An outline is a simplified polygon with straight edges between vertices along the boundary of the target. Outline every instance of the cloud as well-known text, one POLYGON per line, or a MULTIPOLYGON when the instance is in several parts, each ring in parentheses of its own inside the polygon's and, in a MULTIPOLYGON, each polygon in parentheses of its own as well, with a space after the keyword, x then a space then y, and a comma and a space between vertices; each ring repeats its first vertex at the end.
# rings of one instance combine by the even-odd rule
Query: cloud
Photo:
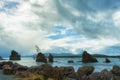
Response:
POLYGON ((27 55, 34 52, 34 46, 37 45, 45 51, 53 50, 60 48, 64 48, 63 51, 67 52, 79 53, 77 52, 81 49, 86 49, 90 51, 100 50, 106 47, 114 45, 119 44, 120 37, 119 34, 120 30, 119 17, 120 1, 118 0, 111 0, 107 1, 103 0, 97 1, 99 0, 75 0, 77 1, 71 0, 18 0, 1 0, 0 3, 1 4, 0 9, 0 33, 1 31, 0 38, 0 42, 2 42, 1 46, 5 46, 6 48, 15 49, 19 51, 26 51, 27 55))

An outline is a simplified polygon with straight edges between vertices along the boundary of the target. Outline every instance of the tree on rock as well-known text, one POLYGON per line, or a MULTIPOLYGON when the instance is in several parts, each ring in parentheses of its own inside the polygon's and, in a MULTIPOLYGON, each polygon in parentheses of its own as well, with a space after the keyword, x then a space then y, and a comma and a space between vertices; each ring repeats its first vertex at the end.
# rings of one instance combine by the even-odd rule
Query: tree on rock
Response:
POLYGON ((53 57, 53 55, 51 54, 49 54, 48 59, 49 62, 54 62, 53 57))
POLYGON ((82 55, 82 61, 83 63, 92 62, 98 62, 98 60, 87 52, 88 51, 84 51, 82 55))
POLYGON ((40 52, 41 53, 38 53, 36 58, 36 62, 42 62, 46 63, 47 61, 47 60, 44 54, 40 52))
POLYGON ((11 54, 9 59, 12 60, 21 60, 21 55, 20 57, 19 53, 14 50, 13 51, 12 49, 11 54))

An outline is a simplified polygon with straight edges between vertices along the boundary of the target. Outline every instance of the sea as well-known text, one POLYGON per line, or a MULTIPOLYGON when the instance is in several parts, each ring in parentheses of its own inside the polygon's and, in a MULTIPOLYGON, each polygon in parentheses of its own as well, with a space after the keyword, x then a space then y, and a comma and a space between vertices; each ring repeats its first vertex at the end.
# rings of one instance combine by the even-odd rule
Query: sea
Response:
MULTIPOLYGON (((97 58, 98 62, 92 63, 83 63, 81 62, 82 58, 54 58, 54 62, 52 63, 47 63, 55 67, 56 66, 60 67, 61 66, 73 66, 75 70, 76 71, 77 71, 79 67, 86 66, 94 66, 95 68, 94 72, 98 72, 104 69, 106 69, 111 70, 113 66, 113 65, 117 65, 120 66, 120 58, 110 58, 108 59, 112 62, 108 63, 104 63, 105 59, 106 58, 97 58), (70 60, 74 61, 74 63, 68 63, 69 59, 70 60)), ((12 62, 21 64, 22 65, 30 67, 33 66, 39 66, 45 63, 37 62, 36 62, 34 58, 30 57, 25 57, 23 58, 22 59, 17 61, 12 61, 11 59, 12 62)), ((7 57, 6 60, 2 60, 5 61, 9 61, 9 60, 7 57)))

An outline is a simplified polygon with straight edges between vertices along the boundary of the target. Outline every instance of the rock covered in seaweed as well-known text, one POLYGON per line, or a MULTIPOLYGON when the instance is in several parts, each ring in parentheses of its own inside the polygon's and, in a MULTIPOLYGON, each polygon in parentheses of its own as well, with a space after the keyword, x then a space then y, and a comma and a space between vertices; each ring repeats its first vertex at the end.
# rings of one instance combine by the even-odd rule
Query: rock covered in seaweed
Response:
POLYGON ((12 49, 11 54, 9 59, 12 60, 21 60, 21 57, 17 51, 13 50, 12 49))
POLYGON ((82 61, 83 63, 94 62, 98 62, 98 60, 87 52, 88 51, 84 51, 82 55, 82 61))

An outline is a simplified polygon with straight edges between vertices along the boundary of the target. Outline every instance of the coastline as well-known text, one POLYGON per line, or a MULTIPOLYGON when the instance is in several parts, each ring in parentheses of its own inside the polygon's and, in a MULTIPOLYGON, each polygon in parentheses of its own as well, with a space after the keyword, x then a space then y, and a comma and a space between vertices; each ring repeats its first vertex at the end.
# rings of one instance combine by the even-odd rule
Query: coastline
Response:
POLYGON ((46 64, 46 63, 40 66, 35 66, 29 67, 15 63, 9 61, 7 62, 0 62, 0 66, 1 70, 4 70, 3 71, 3 74, 2 71, 1 72, 0 76, 4 76, 0 78, 4 78, 2 80, 18 80, 16 78, 21 78, 20 80, 87 80, 85 79, 90 80, 112 80, 110 79, 115 80, 120 80, 120 66, 114 65, 111 70, 104 69, 99 72, 94 72, 95 68, 92 66, 87 66, 79 67, 77 71, 74 70, 73 66, 66 66, 68 67, 62 66, 60 67, 56 66, 54 67, 49 64, 46 64), (17 76, 16 77, 15 79, 13 79, 11 75, 17 76), (8 74, 7 75, 3 75, 4 72, 4 74, 8 74), (7 73, 6 71, 7 69, 7 73), (100 78, 102 79, 99 79, 100 78))

